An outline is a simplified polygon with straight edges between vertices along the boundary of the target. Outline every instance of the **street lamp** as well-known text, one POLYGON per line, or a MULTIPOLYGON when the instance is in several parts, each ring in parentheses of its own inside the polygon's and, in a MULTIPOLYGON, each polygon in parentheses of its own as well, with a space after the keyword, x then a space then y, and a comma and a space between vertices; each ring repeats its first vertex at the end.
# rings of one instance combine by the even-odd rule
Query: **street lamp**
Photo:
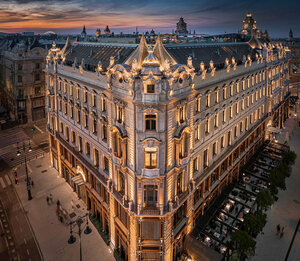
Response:
MULTIPOLYGON (((27 188, 28 196, 28 200, 32 200, 31 190, 31 186, 28 174, 27 164, 26 151, 26 142, 23 142, 23 150, 24 154, 25 168, 26 174, 27 188)), ((18 148, 17 152, 17 156, 20 156, 21 155, 18 144, 17 142, 17 148, 18 148)), ((31 145, 29 140, 29 144, 28 151, 31 152, 32 150, 31 145)))
POLYGON ((80 261, 82 261, 82 255, 81 238, 81 234, 83 230, 82 226, 82 224, 84 224, 85 228, 84 231, 85 234, 89 234, 93 231, 92 230, 89 226, 88 221, 88 213, 87 213, 83 216, 79 216, 76 220, 72 221, 69 223, 70 229, 70 238, 68 239, 68 243, 71 244, 73 244, 76 240, 76 239, 73 235, 73 233, 75 233, 79 235, 80 249, 80 261), (76 227, 76 224, 78 228, 78 232, 73 232, 73 227, 76 227), (86 220, 86 223, 83 222, 86 220))

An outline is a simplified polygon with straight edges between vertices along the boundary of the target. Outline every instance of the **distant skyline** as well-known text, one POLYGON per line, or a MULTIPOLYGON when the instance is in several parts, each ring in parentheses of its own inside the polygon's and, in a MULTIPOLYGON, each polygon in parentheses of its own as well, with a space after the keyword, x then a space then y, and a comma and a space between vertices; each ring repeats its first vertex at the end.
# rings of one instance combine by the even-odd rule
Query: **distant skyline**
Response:
POLYGON ((132 33, 137 26, 139 32, 154 30, 161 33, 172 32, 181 15, 188 24, 188 29, 203 34, 236 33, 242 26, 242 21, 245 17, 247 12, 251 12, 259 27, 263 32, 266 28, 272 37, 288 37, 288 33, 291 27, 295 37, 300 37, 300 1, 296 0, 281 1, 277 0, 252 1, 238 0, 220 0, 216 1, 206 0, 153 0, 149 1, 137 0, 113 0, 107 1, 97 0, 0 0, 0 32, 14 32, 33 31, 37 33, 43 33, 47 31, 53 31, 57 33, 80 33, 84 24, 88 34, 94 34, 97 28, 103 29, 108 25, 112 31, 117 32, 132 33))

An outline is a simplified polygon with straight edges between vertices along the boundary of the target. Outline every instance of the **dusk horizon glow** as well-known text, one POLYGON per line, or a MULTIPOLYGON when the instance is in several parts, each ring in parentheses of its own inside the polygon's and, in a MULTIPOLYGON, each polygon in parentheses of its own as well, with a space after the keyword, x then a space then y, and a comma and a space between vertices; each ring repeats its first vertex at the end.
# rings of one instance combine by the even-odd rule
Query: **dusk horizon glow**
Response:
POLYGON ((129 0, 125 2, 120 0, 113 0, 109 2, 101 0, 31 0, 16 0, 8 1, 0 0, 0 32, 11 33, 30 31, 41 34, 47 31, 53 31, 60 34, 77 34, 81 32, 83 25, 85 25, 88 34, 94 34, 97 28, 103 29, 108 25, 110 29, 116 33, 132 33, 137 27, 139 32, 149 31, 153 28, 156 32, 165 33, 170 33, 174 29, 180 17, 184 18, 188 26, 188 30, 195 31, 199 34, 212 34, 237 33, 241 26, 247 12, 251 12, 254 19, 256 19, 258 28, 263 31, 267 29, 271 37, 287 37, 290 29, 293 30, 295 37, 300 36, 300 23, 298 22, 299 12, 299 2, 292 0, 288 0, 283 4, 278 1, 272 1, 268 0, 263 2, 257 0, 249 1, 222 0, 215 3, 205 0, 198 1, 192 0, 183 1, 175 0, 166 0, 162 1, 154 0, 150 2, 145 1, 129 0))

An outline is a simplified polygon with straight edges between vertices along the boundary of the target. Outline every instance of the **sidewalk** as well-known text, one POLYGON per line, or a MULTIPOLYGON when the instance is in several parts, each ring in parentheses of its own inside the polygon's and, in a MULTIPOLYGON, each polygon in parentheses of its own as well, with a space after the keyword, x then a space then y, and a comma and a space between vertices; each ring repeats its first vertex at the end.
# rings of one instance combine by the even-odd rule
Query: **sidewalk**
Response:
MULTIPOLYGON (((300 217, 300 176, 299 172, 300 166, 300 128, 298 128, 294 119, 288 119, 285 124, 285 129, 289 130, 290 138, 288 144, 293 151, 297 154, 297 158, 295 164, 292 169, 292 173, 290 177, 286 179, 286 191, 279 190, 278 195, 278 201, 274 203, 273 207, 267 211, 267 222, 263 230, 264 234, 260 234, 257 238, 256 251, 256 255, 250 260, 255 261, 266 261, 264 260, 280 261, 284 260, 294 233, 296 226, 300 217), (279 223, 281 227, 284 226, 284 236, 280 239, 276 234, 276 227, 279 223)), ((300 233, 298 231, 288 259, 290 261, 295 261, 300 260, 300 233)))
MULTIPOLYGON (((87 213, 84 202, 77 198, 77 194, 73 192, 71 187, 67 184, 63 178, 58 177, 58 173, 54 168, 50 167, 50 159, 48 154, 46 157, 31 161, 28 165, 29 175, 34 182, 34 185, 31 190, 33 198, 30 202, 27 199, 27 193, 25 181, 25 169, 24 165, 18 168, 19 183, 16 187, 18 195, 24 207, 42 252, 45 261, 74 261, 79 260, 79 240, 78 235, 74 234, 76 238, 76 242, 70 246, 67 242, 70 236, 69 227, 61 223, 56 216, 56 201, 59 199, 63 208, 67 210, 69 214, 73 212, 77 215, 73 219, 79 216, 87 213), (51 192, 53 196, 53 201, 52 205, 47 205, 46 198, 51 192), (72 209, 71 200, 73 200, 75 205, 79 204, 81 208, 72 209)), ((113 256, 112 252, 102 239, 91 222, 88 223, 92 229, 92 233, 88 235, 82 234, 82 252, 83 260, 93 261, 96 260, 104 260, 111 261, 115 260, 113 256)))

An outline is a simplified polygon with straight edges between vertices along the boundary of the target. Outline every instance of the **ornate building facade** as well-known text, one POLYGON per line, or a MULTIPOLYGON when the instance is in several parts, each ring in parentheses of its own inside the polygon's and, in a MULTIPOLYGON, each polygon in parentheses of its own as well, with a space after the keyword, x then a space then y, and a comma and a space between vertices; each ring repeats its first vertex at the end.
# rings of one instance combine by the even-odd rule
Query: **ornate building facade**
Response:
POLYGON ((244 35, 249 36, 254 35, 259 38, 261 37, 261 31, 257 28, 256 21, 257 20, 254 20, 251 13, 247 13, 246 16, 246 17, 243 21, 243 28, 240 33, 244 35))
POLYGON ((288 69, 285 51, 281 46, 264 45, 261 49, 251 48, 248 43, 230 43, 171 45, 163 45, 159 35, 153 48, 142 38, 139 45, 119 44, 79 43, 72 45, 69 41, 62 50, 53 46, 47 57, 46 66, 48 129, 51 147, 51 160, 53 165, 86 203, 93 216, 101 223, 108 244, 125 260, 176 260, 181 253, 185 237, 193 229, 196 218, 205 213, 213 199, 217 197, 228 184, 239 177, 239 170, 255 152, 258 147, 268 136, 267 126, 281 126, 288 114, 289 93, 287 75, 288 69))
POLYGON ((47 51, 45 45, 41 45, 37 39, 36 39, 31 42, 27 39, 23 40, 3 40, 2 43, 0 53, 0 89, 1 105, 9 111, 11 119, 15 120, 21 123, 29 122, 45 118, 46 114, 45 109, 45 86, 43 70, 45 62, 44 61, 47 51))
POLYGON ((178 20, 180 21, 176 24, 176 27, 175 34, 184 35, 188 34, 189 33, 187 29, 187 24, 185 23, 183 18, 182 17, 178 20))

